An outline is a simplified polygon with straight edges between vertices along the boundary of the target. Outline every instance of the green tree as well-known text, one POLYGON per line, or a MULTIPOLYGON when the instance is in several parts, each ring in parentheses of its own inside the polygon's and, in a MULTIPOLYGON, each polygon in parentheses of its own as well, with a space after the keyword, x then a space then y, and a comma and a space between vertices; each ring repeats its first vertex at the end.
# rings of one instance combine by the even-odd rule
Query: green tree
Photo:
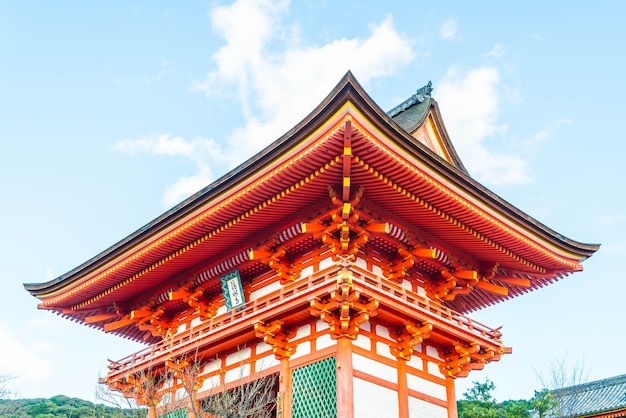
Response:
POLYGON ((540 391, 535 391, 535 395, 530 402, 532 408, 538 412, 540 418, 547 417, 550 412, 558 406, 558 403, 555 398, 553 393, 545 388, 540 391))
POLYGON ((495 384, 487 378, 484 383, 474 381, 473 386, 468 391, 464 393, 464 399, 457 403, 459 415, 459 418, 498 418, 506 416, 504 410, 497 405, 492 393, 495 388, 495 384))
POLYGON ((525 400, 507 400, 509 401, 504 401, 501 405, 504 410, 506 418, 525 418, 530 417, 529 411, 532 407, 529 401, 525 400))

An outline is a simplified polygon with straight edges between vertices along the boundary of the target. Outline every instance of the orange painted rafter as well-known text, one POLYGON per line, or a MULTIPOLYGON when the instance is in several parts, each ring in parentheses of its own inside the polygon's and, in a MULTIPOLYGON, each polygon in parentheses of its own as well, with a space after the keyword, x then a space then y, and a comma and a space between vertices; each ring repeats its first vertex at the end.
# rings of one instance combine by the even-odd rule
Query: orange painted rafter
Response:
MULTIPOLYGON (((205 241, 212 238, 227 229, 231 227, 267 206, 272 204, 294 191, 298 189, 324 172, 335 164, 335 160, 333 160, 308 177, 307 181, 303 180, 298 183, 287 188, 253 209, 248 211, 242 215, 218 228, 162 259, 138 273, 128 278, 105 291, 93 297, 86 301, 72 307, 75 310, 83 308, 97 301, 111 293, 133 282, 147 273, 184 254, 205 241)), ((52 305, 55 300, 49 300, 43 303, 52 305)))
MULTIPOLYGON (((384 143, 390 139, 373 132, 377 131, 366 128, 358 122, 368 123, 366 119, 353 117, 352 122, 354 129, 359 131, 393 163, 412 173, 419 179, 424 181, 434 190, 459 206, 467 208, 476 216, 490 224, 498 230, 513 238, 527 247, 539 252, 569 269, 576 271, 581 270, 580 262, 570 260, 558 255, 522 234, 476 205, 450 188, 430 174, 417 168, 405 155, 401 156, 387 144, 384 143)), ((355 154, 353 160, 367 169, 375 171, 378 178, 403 194, 409 191, 396 184, 377 170, 373 168, 373 164, 368 164, 362 159, 368 157, 355 154)), ((413 200, 440 216, 466 229, 468 227, 424 200, 418 199, 413 200)), ((496 244, 491 240, 481 235, 474 235, 491 245, 496 244)), ((495 248, 502 247, 497 244, 495 248)))
MULTIPOLYGON (((326 134, 319 130, 302 143, 311 143, 294 156, 271 170, 264 169, 258 171, 264 173, 261 177, 242 185, 240 189, 228 197, 223 195, 218 198, 222 201, 198 214, 192 215, 189 219, 183 220, 159 238, 153 238, 152 242, 142 247, 141 243, 135 247, 136 251, 90 278, 84 280, 77 286, 67 289, 61 289, 53 293, 59 296, 43 297, 42 304, 45 307, 53 306, 114 274, 124 268, 142 259, 148 254, 163 247, 168 247, 172 241, 177 239, 191 229, 200 225, 212 217, 232 206, 251 195, 265 183, 271 182, 272 178, 296 166, 300 162, 315 154, 316 150, 335 135, 343 124, 342 120, 326 127, 330 132, 326 134)), ((227 223, 214 231, 220 232, 224 229, 257 212, 263 208, 308 183, 325 171, 334 163, 322 163, 316 170, 273 197, 243 213, 233 221, 227 223)), ((153 266, 159 265, 157 261, 153 266)), ((74 286, 73 282, 69 286, 74 286)))
MULTIPOLYGON (((440 217, 450 222, 459 228, 469 233, 498 251, 536 271, 543 273, 545 269, 519 256, 470 227, 440 210, 418 196, 415 195, 406 189, 396 184, 375 169, 358 156, 355 156, 355 161, 365 169, 369 171, 371 175, 378 178, 384 182, 387 186, 430 211, 440 217)), ((572 265, 572 263, 562 258, 562 264, 572 265)), ((577 267, 580 264, 575 263, 577 267)))

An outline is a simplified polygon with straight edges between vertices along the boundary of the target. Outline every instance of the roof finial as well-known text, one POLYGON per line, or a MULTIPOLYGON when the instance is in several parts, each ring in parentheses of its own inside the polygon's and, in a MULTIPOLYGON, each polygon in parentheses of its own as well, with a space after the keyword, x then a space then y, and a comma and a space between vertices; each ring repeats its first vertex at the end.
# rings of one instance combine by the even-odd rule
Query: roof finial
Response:
POLYGON ((393 117, 401 113, 410 107, 417 103, 421 103, 428 98, 430 98, 430 95, 433 89, 431 80, 427 85, 417 90, 415 94, 397 106, 390 110, 387 114, 391 117, 393 117))

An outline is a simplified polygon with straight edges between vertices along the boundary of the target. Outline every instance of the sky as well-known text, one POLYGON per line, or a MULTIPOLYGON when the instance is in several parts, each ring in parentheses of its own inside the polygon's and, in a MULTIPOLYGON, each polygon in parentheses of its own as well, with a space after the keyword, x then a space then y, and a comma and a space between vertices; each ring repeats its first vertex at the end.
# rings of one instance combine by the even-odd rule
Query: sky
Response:
POLYGON ((626 112, 625 1, 565 2, 532 1, 506 3, 450 1, 288 1, 258 0, 173 2, 145 0, 102 2, 0 1, 0 363, 0 374, 15 376, 8 385, 22 397, 48 397, 60 394, 94 400, 95 381, 106 373, 107 359, 119 360, 142 346, 41 311, 21 284, 52 280, 108 248, 274 141, 308 114, 350 69, 381 109, 390 110, 431 80, 449 136, 472 176, 504 199, 562 235, 581 242, 602 244, 600 251, 584 263, 584 271, 526 295, 470 315, 489 327, 502 327, 504 343, 514 352, 457 382, 458 397, 476 380, 492 379, 497 400, 529 398, 542 386, 538 375, 548 376, 555 362, 564 361, 573 368, 583 362, 590 381, 626 373, 622 263, 626 258, 626 203, 623 168, 626 164, 623 123, 626 112))

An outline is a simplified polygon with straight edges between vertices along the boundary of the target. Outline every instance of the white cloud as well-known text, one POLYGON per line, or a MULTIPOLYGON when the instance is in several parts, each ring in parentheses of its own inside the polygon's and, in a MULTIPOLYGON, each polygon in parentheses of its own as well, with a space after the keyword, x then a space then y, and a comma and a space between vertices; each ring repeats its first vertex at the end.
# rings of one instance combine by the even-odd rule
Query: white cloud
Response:
POLYGON ((507 126, 498 122, 498 110, 501 92, 499 70, 494 67, 484 67, 476 68, 464 73, 453 66, 436 88, 437 93, 436 97, 441 106, 447 129, 461 158, 471 174, 483 181, 493 184, 517 183, 530 181, 529 167, 526 161, 520 157, 490 151, 485 145, 486 139, 504 135, 507 130, 507 126))
POLYGON ((131 155, 139 153, 146 153, 156 155, 178 156, 191 160, 196 168, 196 174, 189 176, 181 176, 177 182, 166 189, 163 198, 163 204, 169 207, 179 202, 209 184, 214 179, 210 164, 213 161, 224 159, 222 148, 213 139, 197 138, 189 140, 179 136, 172 137, 168 134, 155 133, 141 138, 124 140, 113 146, 115 150, 131 155))
MULTIPOLYGON (((292 127, 320 102, 346 71, 352 70, 363 84, 375 78, 387 76, 412 60, 413 54, 410 43, 394 30, 391 16, 386 17, 381 23, 370 26, 370 34, 367 38, 338 39, 321 46, 304 44, 297 38, 281 39, 280 27, 286 27, 280 19, 287 11, 287 2, 252 2, 248 0, 240 0, 229 6, 216 9, 212 14, 212 22, 227 41, 214 56, 216 67, 204 80, 194 83, 191 90, 200 90, 209 95, 221 94, 225 88, 236 91, 247 122, 228 137, 230 164, 239 163, 241 156, 235 151, 243 147, 251 152, 258 151, 292 127)), ((287 31, 292 34, 296 30, 292 28, 287 31)))
POLYGON ((230 5, 216 8, 211 13, 213 28, 225 39, 225 43, 214 55, 215 69, 204 78, 193 83, 190 90, 203 92, 208 96, 235 95, 234 99, 240 103, 245 121, 231 133, 222 148, 212 140, 195 141, 163 134, 156 134, 119 143, 114 148, 131 154, 141 152, 165 155, 178 155, 192 159, 197 166, 197 174, 190 177, 183 177, 165 192, 164 203, 170 204, 193 193, 213 180, 211 164, 223 164, 233 167, 278 138, 303 118, 317 105, 348 70, 352 70, 361 83, 365 84, 376 78, 388 76, 409 63, 414 55, 410 42, 394 29, 392 17, 388 15, 382 22, 369 26, 369 36, 362 38, 338 39, 323 45, 307 45, 299 38, 297 27, 284 22, 289 10, 289 1, 253 0, 239 0, 230 5))
POLYGON ((8 325, 4 323, 0 323, 0 335, 2 335, 2 344, 0 344, 0 373, 27 379, 41 380, 50 376, 52 372, 52 362, 46 355, 54 350, 50 345, 41 341, 37 341, 30 343, 26 343, 22 342, 18 335, 11 330, 8 325))
POLYGON ((523 141, 522 145, 527 152, 535 151, 541 143, 545 142, 551 138, 554 131, 558 129, 561 126, 568 124, 573 123, 573 121, 569 119, 565 118, 560 118, 549 123, 531 136, 523 141))
POLYGON ((446 40, 453 41, 457 41, 461 39, 461 38, 458 32, 458 24, 455 18, 447 18, 442 24, 439 29, 439 33, 442 38, 446 40))
POLYGON ((492 56, 496 58, 500 58, 504 55, 504 50, 501 44, 495 44, 493 48, 489 51, 482 55, 487 57, 492 56))

